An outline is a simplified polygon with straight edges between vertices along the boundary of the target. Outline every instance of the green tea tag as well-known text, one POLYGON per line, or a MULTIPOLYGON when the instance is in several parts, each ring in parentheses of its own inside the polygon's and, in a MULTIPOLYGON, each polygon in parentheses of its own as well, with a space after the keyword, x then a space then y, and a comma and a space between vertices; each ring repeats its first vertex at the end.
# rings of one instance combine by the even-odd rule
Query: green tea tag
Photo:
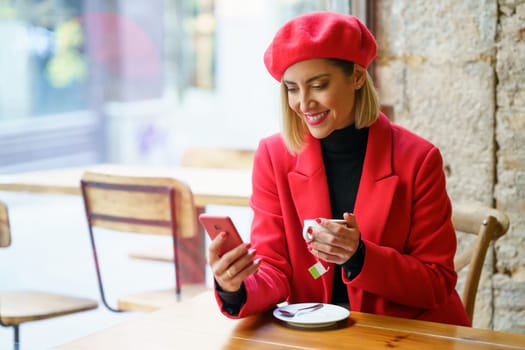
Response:
POLYGON ((317 263, 311 266, 308 270, 314 279, 318 279, 321 276, 328 271, 321 262, 317 262, 317 263))

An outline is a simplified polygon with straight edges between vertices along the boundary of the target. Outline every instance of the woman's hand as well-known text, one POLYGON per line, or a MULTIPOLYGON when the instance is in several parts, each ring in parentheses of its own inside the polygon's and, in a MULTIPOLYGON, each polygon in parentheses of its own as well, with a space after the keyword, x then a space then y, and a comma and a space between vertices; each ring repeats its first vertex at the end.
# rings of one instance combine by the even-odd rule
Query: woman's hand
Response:
POLYGON ((349 260, 354 254, 358 248, 361 235, 354 215, 350 213, 344 213, 343 217, 347 224, 342 224, 331 222, 325 219, 317 219, 320 225, 331 231, 330 233, 319 230, 313 229, 311 233, 313 240, 309 245, 312 254, 322 260, 333 263, 342 264, 349 260))
POLYGON ((213 274, 216 281, 224 291, 234 292, 239 290, 244 279, 257 271, 260 265, 260 259, 255 259, 255 249, 251 249, 249 243, 244 243, 229 251, 220 256, 218 254, 219 248, 225 240, 227 233, 222 231, 210 244, 208 250, 208 263, 211 268, 213 274))

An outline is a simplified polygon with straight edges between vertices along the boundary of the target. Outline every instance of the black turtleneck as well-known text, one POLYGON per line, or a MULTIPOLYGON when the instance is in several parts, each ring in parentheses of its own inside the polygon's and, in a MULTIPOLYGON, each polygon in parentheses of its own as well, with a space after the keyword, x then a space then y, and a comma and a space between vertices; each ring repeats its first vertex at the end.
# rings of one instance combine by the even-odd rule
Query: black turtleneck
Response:
MULTIPOLYGON (((363 167, 368 137, 368 128, 357 129, 352 125, 343 129, 337 130, 321 141, 322 151, 330 195, 332 214, 333 218, 342 218, 344 212, 353 212, 358 189, 363 167)), ((332 297, 332 303, 337 304, 349 303, 346 287, 342 281, 341 274, 341 266, 336 264, 334 274, 334 285, 332 297)), ((360 243, 358 250, 343 266, 349 279, 353 279, 360 273, 364 259, 364 245, 360 243)))

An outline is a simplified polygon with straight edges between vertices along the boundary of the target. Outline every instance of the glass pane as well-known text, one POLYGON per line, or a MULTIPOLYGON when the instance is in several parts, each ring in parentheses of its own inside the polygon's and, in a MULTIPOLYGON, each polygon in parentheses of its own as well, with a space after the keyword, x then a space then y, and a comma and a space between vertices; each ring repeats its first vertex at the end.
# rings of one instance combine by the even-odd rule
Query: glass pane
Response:
POLYGON ((2 45, 0 52, 0 74, 3 78, 0 84, 0 119, 18 118, 30 115, 37 116, 86 108, 89 99, 86 93, 89 71, 84 48, 84 34, 78 17, 82 10, 82 1, 16 1, 2 1, 0 5, 0 41, 2 45))

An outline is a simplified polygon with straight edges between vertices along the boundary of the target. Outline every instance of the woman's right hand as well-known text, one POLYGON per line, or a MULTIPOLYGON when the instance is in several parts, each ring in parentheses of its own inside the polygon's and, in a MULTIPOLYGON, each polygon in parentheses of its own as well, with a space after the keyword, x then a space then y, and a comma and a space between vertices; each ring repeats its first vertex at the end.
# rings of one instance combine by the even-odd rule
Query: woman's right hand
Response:
POLYGON ((260 265, 260 258, 255 259, 255 249, 250 248, 250 243, 244 243, 229 251, 220 256, 218 255, 219 249, 226 239, 227 232, 221 232, 210 244, 208 248, 208 263, 214 276, 215 280, 224 291, 234 292, 239 290, 245 278, 257 271, 260 265))

